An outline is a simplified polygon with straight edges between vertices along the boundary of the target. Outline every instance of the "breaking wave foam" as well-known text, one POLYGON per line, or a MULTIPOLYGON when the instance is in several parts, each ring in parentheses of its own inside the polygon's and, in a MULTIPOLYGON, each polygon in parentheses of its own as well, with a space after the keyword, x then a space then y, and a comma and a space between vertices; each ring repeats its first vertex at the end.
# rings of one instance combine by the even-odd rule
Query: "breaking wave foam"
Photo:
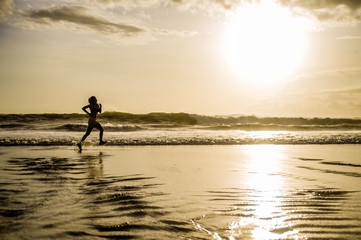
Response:
MULTIPOLYGON (((118 137, 113 136, 107 137, 107 145, 115 146, 132 145, 136 146, 149 145, 231 145, 254 144, 361 144, 361 133, 356 134, 344 134, 323 136, 311 135, 300 135, 288 134, 276 135, 268 137, 246 136, 239 137, 221 136, 214 137, 200 136, 176 137, 138 137, 140 138, 132 137, 118 137)), ((0 146, 16 146, 20 145, 39 146, 66 146, 75 145, 79 140, 79 138, 72 137, 66 138, 59 137, 60 138, 6 138, 0 139, 0 146)), ((87 144, 93 145, 97 145, 97 139, 93 138, 92 140, 89 140, 87 144)))

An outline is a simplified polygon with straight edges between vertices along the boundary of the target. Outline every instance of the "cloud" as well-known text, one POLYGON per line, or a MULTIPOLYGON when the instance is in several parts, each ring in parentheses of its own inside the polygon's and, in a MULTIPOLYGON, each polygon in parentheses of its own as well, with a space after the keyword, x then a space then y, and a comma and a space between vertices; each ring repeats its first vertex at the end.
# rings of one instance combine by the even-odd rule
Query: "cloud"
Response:
POLYGON ((311 73, 299 75, 294 81, 289 83, 286 87, 285 91, 297 93, 302 92, 300 93, 309 92, 307 93, 315 92, 317 93, 327 91, 332 91, 342 89, 344 89, 344 86, 348 86, 350 88, 356 88, 360 87, 361 68, 357 67, 353 68, 337 69, 331 70, 311 73))
POLYGON ((329 8, 333 8, 338 6, 343 5, 353 10, 357 10, 357 9, 361 8, 361 2, 358 0, 321 0, 317 1, 301 0, 280 0, 281 3, 294 6, 297 6, 309 9, 316 9, 329 8))
POLYGON ((162 0, 146 0, 148 1, 140 0, 87 0, 91 3, 95 3, 99 4, 104 7, 111 7, 118 6, 122 7, 126 9, 139 8, 149 8, 160 4, 164 1, 162 0))
POLYGON ((250 106, 260 112, 264 115, 268 115, 272 116, 277 115, 285 115, 292 116, 315 117, 361 117, 360 113, 361 103, 361 89, 360 85, 358 87, 344 88, 344 86, 338 89, 326 90, 319 89, 316 91, 310 91, 288 92, 286 91, 281 94, 274 95, 273 97, 259 102, 256 101, 250 106))
MULTIPOLYGON (((146 0, 148 1, 141 0, 89 0, 90 2, 97 3, 104 5, 116 5, 121 6, 127 8, 144 8, 162 5, 175 4, 179 6, 186 6, 187 9, 194 9, 194 8, 206 10, 209 8, 219 7, 222 10, 229 10, 234 9, 245 4, 254 3, 258 3, 265 0, 146 0)), ((332 17, 331 9, 338 9, 343 7, 354 13, 358 12, 361 8, 361 0, 292 0, 273 0, 278 2, 281 4, 289 7, 306 9, 306 10, 311 11, 316 15, 321 18, 327 18, 326 13, 321 10, 326 10, 331 15, 328 17, 332 17)))
MULTIPOLYGON (((207 1, 203 1, 204 3, 210 5, 215 4, 220 6, 227 10, 229 10, 234 8, 239 5, 242 1, 232 0, 211 0, 207 1)), ((243 2, 247 2, 245 1, 243 0, 243 2)), ((202 2, 201 0, 200 2, 202 2)))
POLYGON ((361 36, 345 36, 337 38, 339 40, 361 40, 361 36))
MULTIPOLYGON (((361 106, 361 87, 356 87, 352 88, 343 88, 323 91, 310 93, 308 96, 310 99, 312 95, 313 98, 324 99, 323 105, 327 107, 334 112, 343 113, 344 116, 346 112, 349 116, 356 116, 360 114, 359 110, 361 106)), ((320 106, 321 108, 321 103, 320 106)))
POLYGON ((126 44, 134 44, 143 43, 150 40, 154 40, 154 36, 158 35, 159 36, 169 35, 181 37, 189 37, 194 36, 197 32, 187 31, 179 31, 163 29, 149 28, 138 26, 134 24, 122 23, 116 20, 103 17, 98 11, 93 10, 89 7, 81 6, 61 5, 63 6, 54 6, 38 10, 32 9, 22 15, 28 22, 24 24, 20 25, 29 28, 37 28, 40 26, 46 26, 54 28, 59 27, 65 27, 68 29, 75 31, 90 31, 95 32, 104 37, 108 37, 111 41, 115 41, 126 44), (70 29, 68 25, 72 26, 70 29))
POLYGON ((87 0, 93 3, 97 3, 104 7, 120 6, 126 9, 143 8, 148 8, 156 6, 164 6, 173 5, 177 7, 182 10, 198 11, 203 12, 210 13, 219 12, 223 12, 227 10, 233 9, 238 6, 242 3, 245 2, 249 3, 258 0, 146 0, 148 1, 140 0, 87 0))
POLYGON ((8 17, 9 16, 13 14, 13 0, 0 0, 0 22, 3 21, 5 21, 8 17))
MULTIPOLYGON (((361 0, 279 0, 273 0, 290 9, 297 15, 310 19, 314 20, 320 24, 312 29, 319 30, 325 27, 328 27, 344 25, 354 25, 361 22, 361 0)), ((172 5, 178 7, 178 9, 187 11, 205 13, 211 15, 222 15, 238 8, 252 3, 256 4, 265 0, 149 0, 145 1, 141 0, 87 0, 93 3, 97 3, 104 7, 109 6, 120 6, 126 9, 143 8, 147 8, 157 6, 165 6, 172 5)))
POLYGON ((292 106, 297 106, 298 110, 303 114, 310 112, 317 116, 356 116, 360 117, 361 97, 361 84, 360 80, 361 74, 361 67, 356 67, 354 68, 336 69, 332 70, 312 73, 299 76, 295 81, 290 83, 283 90, 283 94, 277 99, 279 104, 284 104, 285 109, 290 109, 292 112, 292 106))
POLYGON ((357 23, 361 21, 361 0, 324 0, 320 1, 300 0, 279 0, 280 3, 288 7, 292 8, 295 12, 302 13, 310 14, 314 17, 321 22, 326 22, 330 25, 348 24, 348 25, 357 23))
POLYGON ((194 31, 177 31, 173 30, 159 29, 152 29, 151 32, 158 35, 172 35, 182 37, 192 37, 198 34, 194 31))
POLYGON ((48 9, 34 10, 30 10, 27 14, 23 15, 28 19, 34 22, 39 24, 50 25, 58 23, 69 23, 84 27, 101 33, 110 34, 119 33, 125 36, 132 36, 146 32, 148 31, 144 28, 129 24, 121 23, 114 22, 107 19, 99 16, 95 16, 88 8, 81 6, 71 6, 65 5, 63 6, 52 7, 48 9))
MULTIPOLYGON (((342 88, 338 89, 324 90, 319 91, 310 93, 308 94, 316 95, 325 94, 329 95, 330 94, 343 94, 347 95, 356 94, 361 94, 361 87, 354 87, 350 88, 342 88)), ((361 95, 360 96, 361 98, 361 95)))

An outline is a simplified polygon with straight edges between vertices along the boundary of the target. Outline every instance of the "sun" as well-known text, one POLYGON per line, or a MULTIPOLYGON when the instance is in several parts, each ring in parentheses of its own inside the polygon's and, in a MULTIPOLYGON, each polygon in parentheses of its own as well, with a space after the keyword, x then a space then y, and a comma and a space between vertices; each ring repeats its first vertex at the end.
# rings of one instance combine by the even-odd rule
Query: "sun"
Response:
POLYGON ((236 74, 239 79, 246 82, 268 86, 284 80, 288 77, 303 60, 307 44, 305 32, 299 19, 295 18, 289 10, 279 5, 272 1, 262 2, 242 7, 233 12, 225 27, 222 42, 222 52, 229 67, 236 74))

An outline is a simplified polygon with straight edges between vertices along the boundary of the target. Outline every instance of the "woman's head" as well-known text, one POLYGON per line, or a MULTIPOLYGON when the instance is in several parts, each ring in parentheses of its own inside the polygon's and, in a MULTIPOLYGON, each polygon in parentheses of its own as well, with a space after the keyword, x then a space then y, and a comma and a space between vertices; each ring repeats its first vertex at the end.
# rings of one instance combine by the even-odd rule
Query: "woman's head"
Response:
POLYGON ((90 104, 96 104, 97 102, 97 100, 95 96, 91 96, 88 100, 90 104))

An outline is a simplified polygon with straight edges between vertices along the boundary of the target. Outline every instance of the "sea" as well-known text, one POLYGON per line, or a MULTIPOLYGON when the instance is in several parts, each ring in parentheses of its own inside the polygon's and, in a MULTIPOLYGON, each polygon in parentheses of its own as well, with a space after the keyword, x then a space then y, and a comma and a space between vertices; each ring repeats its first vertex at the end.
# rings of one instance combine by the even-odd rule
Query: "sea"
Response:
MULTIPOLYGON (((183 113, 162 113, 136 114, 117 112, 105 112, 99 116, 98 120, 104 128, 104 137, 108 145, 208 145, 255 144, 361 144, 361 119, 335 118, 307 118, 263 117, 236 115, 220 116, 211 116, 183 113)), ((0 146, 33 145, 55 145, 62 146, 75 145, 81 138, 87 128, 87 116, 83 114, 1 114, 0 119, 0 146)), ((94 129, 86 144, 93 145, 98 143, 98 130, 94 129)))

